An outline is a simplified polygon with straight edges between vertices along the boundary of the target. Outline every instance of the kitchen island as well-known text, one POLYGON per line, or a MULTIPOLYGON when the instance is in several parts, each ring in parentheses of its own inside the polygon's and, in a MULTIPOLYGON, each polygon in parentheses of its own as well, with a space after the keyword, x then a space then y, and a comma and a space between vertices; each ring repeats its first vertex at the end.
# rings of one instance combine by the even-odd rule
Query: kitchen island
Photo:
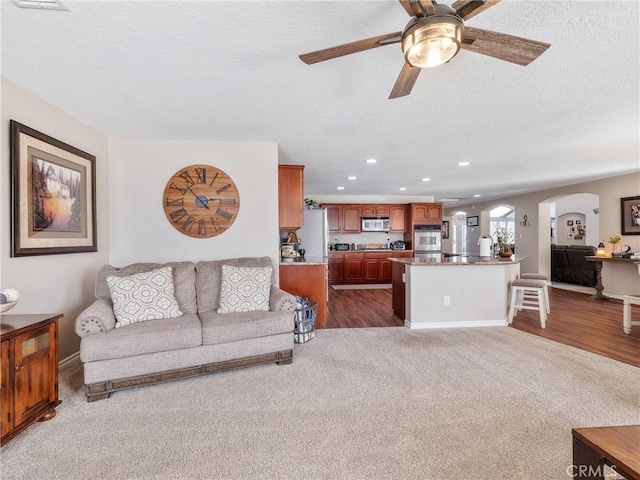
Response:
POLYGON ((414 258, 408 259, 391 259, 392 267, 393 309, 394 315, 404 322, 407 327, 413 329, 490 326, 506 326, 508 313, 510 282, 519 276, 520 264, 527 256, 523 255, 514 255, 510 257, 486 257, 443 254, 439 257, 427 259, 414 258))

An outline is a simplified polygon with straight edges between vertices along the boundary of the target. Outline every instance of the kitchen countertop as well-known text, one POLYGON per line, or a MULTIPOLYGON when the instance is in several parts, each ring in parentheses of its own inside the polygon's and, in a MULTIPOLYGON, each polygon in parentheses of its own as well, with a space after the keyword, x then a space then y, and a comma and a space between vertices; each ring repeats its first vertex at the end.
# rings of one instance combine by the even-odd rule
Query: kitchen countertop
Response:
POLYGON ((356 253, 377 252, 408 252, 412 253, 414 251, 406 249, 402 250, 403 249, 397 249, 381 248, 379 249, 367 249, 333 250, 330 251, 330 254, 351 253, 356 253))
POLYGON ((390 261, 412 266, 444 266, 467 265, 501 265, 518 264, 529 256, 527 255, 513 255, 510 257, 483 257, 472 255, 459 255, 443 254, 438 258, 391 258, 390 261))
POLYGON ((283 266, 314 265, 328 265, 328 259, 321 257, 300 257, 294 258, 280 259, 280 265, 283 266))

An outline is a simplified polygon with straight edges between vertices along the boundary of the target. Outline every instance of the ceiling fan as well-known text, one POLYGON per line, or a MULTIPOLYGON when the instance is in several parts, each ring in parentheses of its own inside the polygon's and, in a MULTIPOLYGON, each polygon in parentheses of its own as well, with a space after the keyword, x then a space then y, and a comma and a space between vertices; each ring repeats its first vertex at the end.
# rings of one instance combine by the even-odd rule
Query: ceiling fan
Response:
POLYGON ((526 66, 546 51, 550 44, 487 30, 464 26, 465 21, 495 5, 502 0, 457 0, 450 6, 437 3, 433 0, 398 0, 406 12, 412 17, 402 32, 395 32, 300 55, 300 59, 307 64, 312 64, 394 43, 401 43, 405 59, 405 63, 389 97, 391 99, 410 94, 422 68, 433 67, 449 61, 462 49, 482 54, 513 63, 526 66))

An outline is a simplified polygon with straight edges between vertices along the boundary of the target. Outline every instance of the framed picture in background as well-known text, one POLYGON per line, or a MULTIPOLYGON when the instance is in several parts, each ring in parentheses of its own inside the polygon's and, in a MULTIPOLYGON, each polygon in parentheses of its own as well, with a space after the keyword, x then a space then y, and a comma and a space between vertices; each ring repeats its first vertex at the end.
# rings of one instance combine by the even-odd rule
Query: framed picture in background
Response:
POLYGON ((444 239, 448 239, 449 237, 449 221, 443 221, 442 224, 442 238, 444 239))
POLYGON ((479 217, 477 216, 469 216, 471 217, 467 217, 467 226, 470 227, 478 226, 479 224, 479 217))
POLYGON ((621 235, 640 235, 640 196, 635 196, 633 197, 627 197, 621 198, 621 235))
POLYGON ((15 121, 10 120, 11 183, 11 214, 12 234, 11 257, 88 252, 97 252, 96 200, 95 191, 96 178, 95 167, 95 156, 89 154, 15 121))

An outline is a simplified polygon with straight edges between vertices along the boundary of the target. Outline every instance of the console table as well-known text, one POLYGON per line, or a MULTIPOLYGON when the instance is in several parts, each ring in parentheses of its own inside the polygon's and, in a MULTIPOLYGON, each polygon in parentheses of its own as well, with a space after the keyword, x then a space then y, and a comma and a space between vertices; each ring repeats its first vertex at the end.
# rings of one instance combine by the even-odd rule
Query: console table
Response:
POLYGON ((640 265, 637 259, 596 256, 588 256, 584 258, 589 262, 593 262, 596 273, 596 294, 591 297, 591 299, 604 300, 608 300, 608 297, 602 293, 604 289, 602 278, 602 274, 603 262, 610 262, 616 264, 630 264, 628 265, 638 264, 639 271, 640 273, 640 265))
POLYGON ((1 314, 0 319, 1 366, 0 371, 0 393, 1 397, 0 418, 0 445, 4 445, 9 440, 35 422, 48 420, 56 416, 55 408, 61 403, 58 397, 58 320, 62 318, 62 314, 1 314))
POLYGON ((605 479, 604 470, 604 464, 609 466, 629 480, 640 480, 640 425, 631 425, 629 426, 615 426, 572 429, 573 443, 573 472, 570 472, 573 478, 584 479, 605 479))

